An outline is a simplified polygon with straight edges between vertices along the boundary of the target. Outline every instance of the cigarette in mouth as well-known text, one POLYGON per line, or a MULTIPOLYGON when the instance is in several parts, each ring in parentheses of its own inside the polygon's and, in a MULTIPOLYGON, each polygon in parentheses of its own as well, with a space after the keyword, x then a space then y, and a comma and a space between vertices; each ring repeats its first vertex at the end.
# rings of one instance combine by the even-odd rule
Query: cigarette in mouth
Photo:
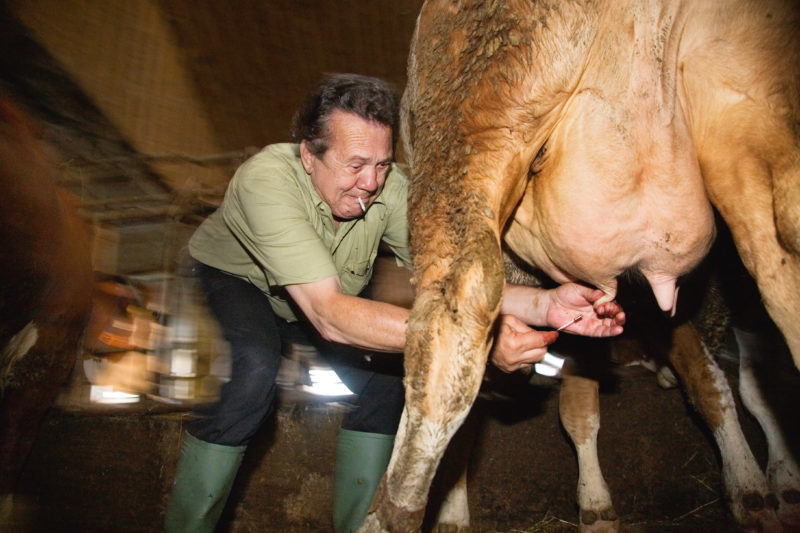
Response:
POLYGON ((578 315, 566 323, 559 327, 556 331, 560 332, 572 324, 577 322, 581 320, 582 318, 582 314, 578 315))
POLYGON ((366 212, 366 208, 361 198, 362 197, 357 197, 357 199, 360 205, 362 212, 364 213, 366 212))

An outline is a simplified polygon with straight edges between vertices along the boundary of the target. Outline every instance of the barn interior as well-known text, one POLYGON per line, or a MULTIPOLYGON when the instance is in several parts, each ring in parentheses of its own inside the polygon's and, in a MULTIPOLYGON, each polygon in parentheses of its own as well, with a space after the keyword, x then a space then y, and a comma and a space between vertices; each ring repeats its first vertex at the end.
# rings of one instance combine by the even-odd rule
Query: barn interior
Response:
MULTIPOLYGON (((45 416, 18 479, 13 510, 2 531, 162 532, 164 509, 179 452, 183 424, 193 404, 211 401, 226 376, 225 346, 197 295, 196 280, 184 270, 186 241, 200 222, 218 206, 236 167, 266 144, 290 141, 289 122, 303 95, 325 72, 354 72, 381 77, 403 90, 408 47, 421 0, 321 2, 144 0, 103 2, 83 0, 7 0, 0 4, 0 89, 38 125, 59 169, 58 185, 86 224, 96 285, 94 310, 73 370, 45 416)), ((680 388, 662 389, 651 372, 639 366, 617 370, 601 388, 600 459, 618 511, 629 531, 732 531, 736 527, 724 502, 719 454, 709 433, 680 388)), ((573 449, 558 421, 557 379, 493 373, 474 409, 480 445, 471 458, 470 504, 474 531, 576 531, 577 465, 573 449)), ((302 347, 286 355, 278 410, 250 447, 218 531, 329 531, 336 428, 352 397, 345 390, 322 394, 308 370, 326 365, 302 347)), ((407 274, 381 261, 371 288, 374 297, 408 305, 412 296, 407 274)), ((786 357, 772 384, 785 405, 793 405, 800 395, 797 372, 786 357)), ((756 421, 743 412, 740 419, 760 463, 766 464, 767 446, 756 421)), ((737 362, 733 358, 721 362, 735 391, 737 362)), ((797 451, 800 443, 796 428, 788 432, 797 451)))

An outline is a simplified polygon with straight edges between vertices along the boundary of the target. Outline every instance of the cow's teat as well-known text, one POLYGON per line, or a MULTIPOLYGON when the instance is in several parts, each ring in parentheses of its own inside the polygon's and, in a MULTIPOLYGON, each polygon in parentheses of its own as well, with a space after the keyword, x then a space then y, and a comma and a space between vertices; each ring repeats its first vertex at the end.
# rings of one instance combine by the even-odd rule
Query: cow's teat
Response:
POLYGON ((674 317, 676 313, 678 292, 679 288, 676 283, 676 278, 672 276, 666 276, 654 274, 644 274, 653 290, 654 295, 661 310, 670 314, 670 317, 674 317))

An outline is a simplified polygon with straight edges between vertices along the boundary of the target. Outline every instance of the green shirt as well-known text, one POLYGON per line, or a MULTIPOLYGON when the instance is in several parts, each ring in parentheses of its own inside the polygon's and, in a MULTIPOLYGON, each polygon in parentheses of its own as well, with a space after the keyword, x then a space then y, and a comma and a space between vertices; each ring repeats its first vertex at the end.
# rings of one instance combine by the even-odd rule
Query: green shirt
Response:
POLYGON ((230 182, 221 206, 200 225, 189 242, 190 253, 196 260, 251 282, 267 295, 276 314, 291 322, 297 319, 288 301, 289 297, 282 286, 318 281, 338 274, 344 294, 358 295, 370 280, 380 241, 386 242, 395 254, 399 264, 411 267, 406 215, 407 203, 407 178, 394 163, 390 169, 383 189, 363 217, 340 223, 336 229, 330 207, 318 195, 300 160, 298 144, 271 144, 241 165, 230 182))

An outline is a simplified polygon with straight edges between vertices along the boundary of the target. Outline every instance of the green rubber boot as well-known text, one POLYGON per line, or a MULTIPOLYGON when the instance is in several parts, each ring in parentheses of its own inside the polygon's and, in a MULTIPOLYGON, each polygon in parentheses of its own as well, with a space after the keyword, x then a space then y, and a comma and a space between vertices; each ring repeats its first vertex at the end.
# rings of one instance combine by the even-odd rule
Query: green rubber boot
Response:
POLYGON ((338 435, 334 473, 333 523, 334 533, 355 533, 364 520, 376 490, 390 460, 395 436, 375 433, 360 432, 340 429, 338 435))
POLYGON ((180 459, 177 466, 174 482, 168 501, 165 518, 165 532, 170 533, 212 533, 223 510, 247 446, 227 446, 210 443, 200 440, 184 432, 180 459))

